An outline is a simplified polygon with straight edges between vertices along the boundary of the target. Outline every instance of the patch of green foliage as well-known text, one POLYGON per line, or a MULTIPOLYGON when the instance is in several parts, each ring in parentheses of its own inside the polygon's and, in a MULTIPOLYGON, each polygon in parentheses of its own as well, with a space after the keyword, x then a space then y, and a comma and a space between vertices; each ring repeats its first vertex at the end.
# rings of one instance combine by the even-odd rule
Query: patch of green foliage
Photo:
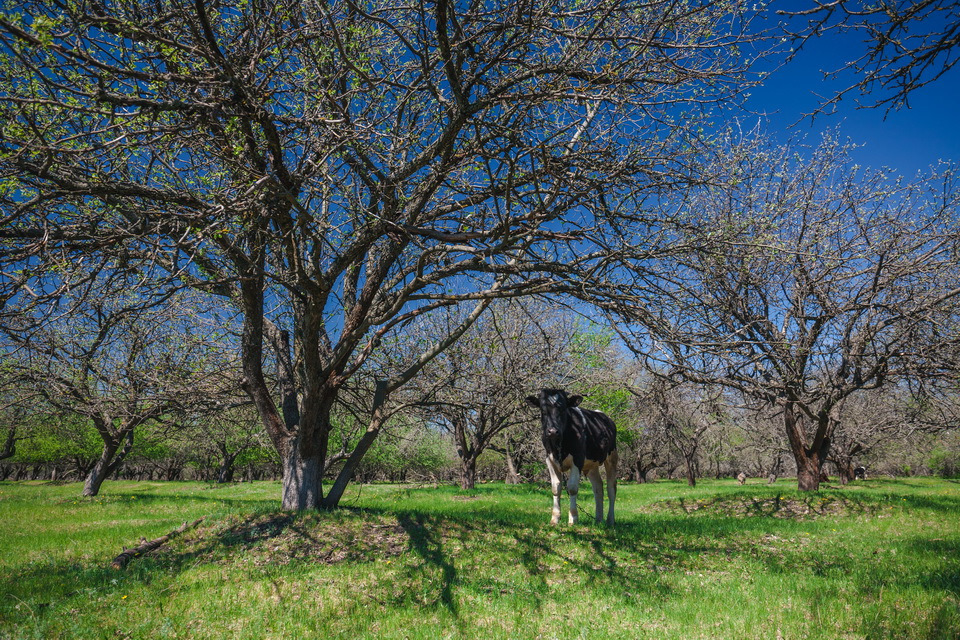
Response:
POLYGON ((468 493, 446 486, 367 485, 353 487, 337 512, 292 514, 276 511, 277 483, 242 484, 219 488, 193 483, 109 483, 96 499, 78 499, 76 486, 0 482, 0 637, 251 638, 311 637, 408 638, 956 638, 960 632, 960 484, 942 479, 913 478, 905 480, 877 479, 804 495, 787 486, 704 480, 694 489, 679 483, 621 484, 616 528, 592 524, 589 490, 581 494, 582 522, 575 527, 548 525, 550 496, 543 486, 489 484, 468 493), (108 567, 120 549, 160 535, 203 515, 204 523, 120 572, 108 567))

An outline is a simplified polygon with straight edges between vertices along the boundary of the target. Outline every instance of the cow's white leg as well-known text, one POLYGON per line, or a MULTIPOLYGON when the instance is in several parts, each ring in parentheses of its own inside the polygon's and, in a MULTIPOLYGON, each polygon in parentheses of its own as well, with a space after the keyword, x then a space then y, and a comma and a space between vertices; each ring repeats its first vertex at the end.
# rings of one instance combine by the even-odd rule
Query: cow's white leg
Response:
POLYGON ((608 501, 608 505, 607 526, 614 526, 614 515, 617 485, 617 475, 618 455, 616 451, 612 451, 604 462, 607 483, 608 501))
POLYGON ((603 483, 600 474, 599 466, 591 470, 587 475, 590 480, 595 503, 595 518, 598 523, 603 520, 603 483))
POLYGON ((553 506, 552 511, 551 524, 558 524, 561 512, 560 503, 561 482, 559 468, 558 470, 552 455, 548 455, 546 459, 546 464, 550 480, 553 499, 553 506))
POLYGON ((567 485, 567 489, 570 500, 569 515, 568 524, 576 524, 578 520, 577 503, 577 496, 579 488, 580 478, 580 471, 574 464, 570 469, 567 485))

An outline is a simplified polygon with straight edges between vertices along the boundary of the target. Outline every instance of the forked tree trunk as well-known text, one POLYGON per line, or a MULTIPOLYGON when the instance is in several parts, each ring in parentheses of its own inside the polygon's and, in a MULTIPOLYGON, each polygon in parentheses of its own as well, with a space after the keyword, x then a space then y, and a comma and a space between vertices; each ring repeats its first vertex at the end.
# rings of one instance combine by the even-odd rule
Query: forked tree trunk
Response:
POLYGON ((223 459, 218 469, 217 484, 224 484, 233 482, 234 474, 234 464, 235 456, 229 456, 223 459))
POLYGON ((798 487, 799 491, 818 491, 820 486, 822 469, 830 449, 830 425, 826 416, 820 418, 813 444, 808 447, 806 443, 806 438, 799 422, 794 403, 788 402, 784 409, 784 424, 789 443, 796 462, 798 487))
POLYGON ((797 460, 797 465, 798 489, 801 491, 815 491, 819 490, 823 462, 816 454, 808 454, 797 460))
POLYGON ((82 496, 89 497, 98 495, 103 482, 117 469, 132 449, 134 433, 131 429, 123 437, 124 448, 117 453, 122 441, 105 443, 101 456, 87 475, 82 492, 82 496))
POLYGON ((852 481, 854 476, 853 471, 853 465, 851 460, 842 458, 833 460, 837 470, 838 476, 842 485, 845 485, 852 481))
POLYGON ((223 442, 217 444, 221 454, 221 459, 217 476, 217 484, 232 483, 234 476, 234 464, 239 452, 230 453, 223 442))
POLYGON ((654 469, 656 465, 653 463, 648 463, 639 455, 635 460, 635 480, 639 483, 645 483, 649 482, 649 472, 654 469))
POLYGON ((685 473, 689 487, 696 487, 696 464, 694 459, 690 456, 684 455, 685 465, 685 473))
POLYGON ((110 474, 107 468, 109 465, 109 457, 112 457, 112 452, 108 455, 106 447, 104 453, 87 475, 84 484, 82 492, 83 496, 90 497, 98 495, 102 484, 110 474))
POLYGON ((863 451, 863 446, 859 443, 855 443, 846 447, 842 451, 836 452, 831 456, 831 460, 836 467, 841 484, 845 485, 854 480, 854 471, 855 465, 853 461, 855 456, 863 451))

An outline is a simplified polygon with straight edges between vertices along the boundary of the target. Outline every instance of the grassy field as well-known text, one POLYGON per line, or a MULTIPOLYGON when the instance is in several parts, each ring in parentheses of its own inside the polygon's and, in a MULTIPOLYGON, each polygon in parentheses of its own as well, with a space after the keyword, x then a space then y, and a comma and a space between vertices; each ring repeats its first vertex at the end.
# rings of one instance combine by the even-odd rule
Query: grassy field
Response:
MULTIPOLYGON (((801 496, 785 481, 771 487, 756 481, 741 488, 733 481, 705 481, 694 490, 675 482, 620 486, 617 528, 610 530, 584 519, 577 527, 549 527, 549 495, 543 487, 486 485, 469 494, 448 487, 354 486, 340 512, 293 515, 276 512, 280 488, 271 482, 215 488, 200 484, 107 482, 100 498, 79 499, 80 485, 0 483, 0 637, 19 638, 579 638, 960 638, 960 483, 929 479, 877 480, 801 496), (163 534, 202 515, 207 519, 196 529, 118 572, 108 566, 122 548, 163 534)), ((580 505, 593 503, 586 490, 580 505)))

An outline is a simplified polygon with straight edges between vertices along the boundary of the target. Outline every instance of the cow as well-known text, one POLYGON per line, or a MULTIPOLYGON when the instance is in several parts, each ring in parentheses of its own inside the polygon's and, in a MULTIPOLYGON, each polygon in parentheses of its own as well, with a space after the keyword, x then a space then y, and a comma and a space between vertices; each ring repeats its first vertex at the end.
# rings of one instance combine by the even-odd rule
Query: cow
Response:
POLYGON ((857 466, 853 471, 854 479, 867 480, 867 473, 865 467, 861 466, 857 466))
POLYGON ((616 450, 616 427, 612 420, 601 412, 578 408, 583 398, 578 395, 568 396, 565 391, 556 389, 542 389, 537 396, 531 395, 526 398, 527 404, 540 409, 543 443, 547 453, 546 464, 550 478, 553 500, 551 524, 558 524, 561 512, 560 505, 561 480, 563 472, 568 472, 567 489, 570 499, 568 524, 574 524, 578 522, 577 498, 581 476, 585 474, 590 479, 595 501, 595 515, 597 523, 603 521, 603 485, 600 475, 600 465, 604 466, 608 487, 608 509, 606 524, 612 526, 614 522, 618 454, 616 450))

